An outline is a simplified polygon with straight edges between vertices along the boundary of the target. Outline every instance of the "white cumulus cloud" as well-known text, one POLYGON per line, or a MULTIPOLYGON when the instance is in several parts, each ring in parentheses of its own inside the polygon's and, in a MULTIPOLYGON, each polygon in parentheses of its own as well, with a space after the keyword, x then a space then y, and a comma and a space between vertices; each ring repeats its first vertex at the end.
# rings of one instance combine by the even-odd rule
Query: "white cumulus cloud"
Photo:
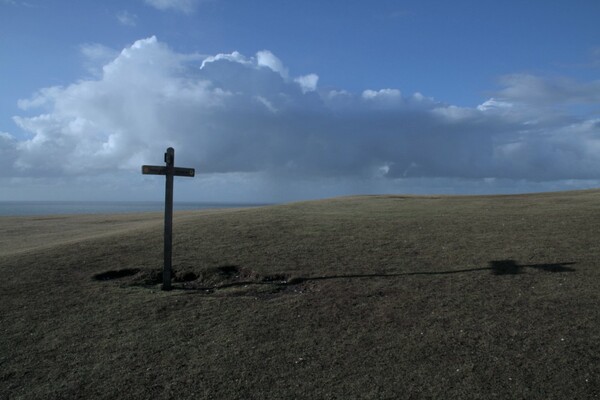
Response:
POLYGON ((257 60, 257 65, 267 67, 274 71, 278 73, 284 78, 288 78, 288 70, 283 65, 280 59, 275 56, 274 54, 267 50, 263 50, 258 52, 256 56, 257 60))
MULTIPOLYGON (((509 79, 496 96, 475 107, 461 107, 440 102, 419 93, 406 95, 396 88, 367 89, 359 93, 342 90, 318 90, 318 76, 310 73, 291 80, 288 67, 271 52, 264 50, 249 58, 237 52, 199 58, 175 52, 155 37, 138 40, 105 63, 96 77, 80 80, 69 85, 43 88, 18 104, 30 114, 38 109, 40 114, 13 118, 28 138, 20 141, 5 133, 0 134, 1 165, 4 176, 38 177, 45 176, 85 176, 122 172, 138 173, 141 163, 153 163, 168 145, 177 148, 177 164, 194 166, 199 177, 245 177, 245 181, 284 182, 296 187, 321 187, 317 182, 345 182, 343 186, 382 189, 381 182, 402 182, 408 179, 475 179, 489 185, 508 180, 551 181, 569 179, 600 179, 600 120, 592 115, 573 115, 536 106, 549 102, 547 98, 526 92, 523 86, 548 94, 552 82, 531 76, 509 79)), ((554 84, 554 105, 593 101, 596 82, 560 81, 554 84)))
POLYGON ((303 92, 303 93, 315 91, 317 88, 318 81, 319 79, 318 75, 317 75, 313 73, 307 75, 301 76, 294 79, 295 82, 299 84, 303 92))

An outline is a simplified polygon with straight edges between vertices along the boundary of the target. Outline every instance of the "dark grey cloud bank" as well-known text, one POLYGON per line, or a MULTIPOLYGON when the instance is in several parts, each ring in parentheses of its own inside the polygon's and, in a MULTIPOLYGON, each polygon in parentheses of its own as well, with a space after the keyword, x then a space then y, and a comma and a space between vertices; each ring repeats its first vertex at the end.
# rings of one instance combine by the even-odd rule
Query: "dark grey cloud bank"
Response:
POLYGON ((319 89, 317 74, 294 77, 277 57, 265 50, 249 58, 235 52, 208 57, 176 53, 154 38, 137 41, 103 66, 97 76, 79 81, 69 86, 42 89, 30 98, 19 102, 20 107, 36 116, 15 116, 15 122, 29 136, 21 141, 6 133, 0 134, 1 171, 4 177, 57 177, 102 174, 118 171, 138 171, 140 164, 151 162, 169 146, 176 147, 180 164, 194 165, 200 174, 229 177, 242 174, 280 181, 331 179, 399 181, 414 178, 488 179, 543 181, 600 178, 600 118, 596 106, 600 99, 600 82, 578 82, 567 79, 549 79, 525 74, 506 76, 501 79, 502 89, 492 98, 477 107, 468 108, 442 103, 418 93, 405 95, 396 89, 367 89, 361 93, 319 89))

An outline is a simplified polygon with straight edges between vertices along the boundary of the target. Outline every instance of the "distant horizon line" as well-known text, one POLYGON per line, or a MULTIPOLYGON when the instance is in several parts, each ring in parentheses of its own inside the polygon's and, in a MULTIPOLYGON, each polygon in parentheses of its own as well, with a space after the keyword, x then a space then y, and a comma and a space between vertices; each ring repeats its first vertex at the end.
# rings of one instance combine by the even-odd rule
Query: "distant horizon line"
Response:
MULTIPOLYGON (((53 215, 76 214, 107 214, 149 212, 160 212, 164 210, 164 201, 145 200, 143 201, 127 200, 123 201, 109 200, 55 200, 51 201, 37 200, 18 201, 12 200, 0 200, 0 217, 13 216, 53 215)), ((250 208, 274 205, 274 203, 208 202, 191 202, 182 201, 173 203, 175 211, 218 209, 250 208)))
MULTIPOLYGON (((216 205, 273 205, 287 203, 292 203, 306 201, 314 201, 341 198, 351 197, 394 196, 425 197, 465 197, 498 196, 533 195, 574 192, 600 191, 600 187, 588 187, 586 188, 573 188, 563 189, 541 190, 540 191, 532 190, 501 191, 493 193, 483 192, 484 193, 472 192, 459 193, 439 192, 419 192, 419 191, 407 193, 401 192, 361 193, 343 194, 321 197, 313 197, 272 201, 238 201, 216 200, 174 200, 174 204, 193 204, 216 205)), ((164 199, 158 200, 25 200, 21 199, 17 200, 4 200, 0 199, 0 203, 146 203, 150 204, 155 203, 164 203, 164 199)))
MULTIPOLYGON (((0 203, 164 203, 164 200, 0 200, 0 203)), ((230 204, 234 205, 239 204, 265 205, 278 203, 276 202, 243 201, 180 201, 174 200, 175 205, 176 204, 230 204)))

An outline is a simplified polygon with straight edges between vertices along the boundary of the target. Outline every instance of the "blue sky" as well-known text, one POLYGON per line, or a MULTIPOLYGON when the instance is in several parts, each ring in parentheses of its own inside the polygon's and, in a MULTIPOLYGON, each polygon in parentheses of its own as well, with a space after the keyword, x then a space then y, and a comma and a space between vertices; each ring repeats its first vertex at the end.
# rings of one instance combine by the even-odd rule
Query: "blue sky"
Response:
POLYGON ((140 163, 160 163, 165 147, 175 145, 178 159, 197 169, 197 179, 177 183, 180 199, 220 201, 282 201, 359 193, 498 193, 597 187, 600 176, 600 116, 600 3, 596 1, 236 1, 222 0, 42 1, 0 0, 0 160, 1 200, 62 199, 161 199, 157 179, 139 175, 140 163))

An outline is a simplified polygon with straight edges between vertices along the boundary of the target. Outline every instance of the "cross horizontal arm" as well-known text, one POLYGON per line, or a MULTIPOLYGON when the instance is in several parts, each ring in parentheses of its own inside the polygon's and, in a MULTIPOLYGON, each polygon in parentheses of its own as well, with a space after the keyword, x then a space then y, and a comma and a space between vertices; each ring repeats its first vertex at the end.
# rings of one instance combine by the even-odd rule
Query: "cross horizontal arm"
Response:
POLYGON ((195 177, 195 169, 191 168, 174 167, 174 170, 173 175, 176 176, 195 177))
POLYGON ((142 174, 167 175, 166 174, 168 169, 164 166, 142 165, 142 174))
MULTIPOLYGON (((167 167, 163 166, 143 165, 142 168, 142 174, 165 175, 167 175, 167 167)), ((195 177, 195 169, 191 168, 173 167, 173 176, 195 177)))

